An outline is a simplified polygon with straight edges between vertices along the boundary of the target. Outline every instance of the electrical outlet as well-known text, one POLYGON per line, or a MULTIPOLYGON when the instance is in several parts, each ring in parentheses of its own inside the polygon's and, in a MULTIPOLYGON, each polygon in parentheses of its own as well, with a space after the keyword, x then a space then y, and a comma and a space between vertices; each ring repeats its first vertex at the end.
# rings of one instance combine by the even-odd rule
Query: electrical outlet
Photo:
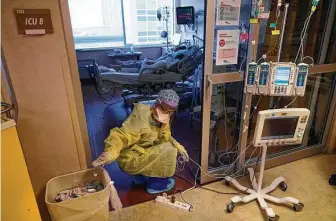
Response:
POLYGON ((176 201, 173 203, 167 198, 163 196, 157 196, 157 198, 155 200, 156 203, 164 205, 178 210, 189 212, 191 212, 191 205, 177 201, 176 201))

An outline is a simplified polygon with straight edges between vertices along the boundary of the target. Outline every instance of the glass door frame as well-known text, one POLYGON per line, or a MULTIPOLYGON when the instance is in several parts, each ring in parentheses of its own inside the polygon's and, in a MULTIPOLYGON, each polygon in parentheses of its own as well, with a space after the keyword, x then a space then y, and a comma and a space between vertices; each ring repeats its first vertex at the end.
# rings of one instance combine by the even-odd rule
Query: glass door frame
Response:
MULTIPOLYGON (((217 73, 213 75, 213 59, 215 19, 216 0, 208 0, 206 3, 206 13, 205 17, 206 21, 205 34, 205 47, 203 91, 202 124, 202 133, 201 156, 200 162, 201 168, 208 174, 202 173, 200 175, 200 183, 202 184, 213 181, 216 179, 208 175, 221 173, 228 169, 228 167, 223 167, 210 171, 208 169, 208 159, 210 140, 210 120, 211 106, 212 86, 218 84, 222 84, 234 82, 244 81, 244 73, 236 72, 217 73)), ((332 119, 336 104, 336 97, 335 94, 332 98, 330 107, 321 144, 311 146, 303 148, 296 148, 292 151, 288 151, 288 153, 274 154, 268 156, 266 168, 277 166, 321 153, 325 151, 332 119)), ((239 142, 237 155, 240 157, 235 166, 236 170, 239 170, 245 163, 245 150, 247 142, 249 122, 249 115, 251 108, 251 103, 253 95, 244 93, 242 105, 240 129, 238 142, 239 142)), ((249 38, 248 47, 248 58, 246 63, 256 60, 257 52, 254 47, 258 46, 260 23, 251 25, 249 36, 253 36, 253 38, 249 38)), ((321 64, 313 66, 309 71, 309 75, 336 72, 336 63, 331 64, 321 64)), ((328 41, 323 41, 322 47, 328 45, 330 37, 328 39, 325 33, 324 38, 328 41)), ((252 159, 252 163, 247 166, 250 167, 254 165, 256 161, 252 159)), ((228 171, 233 173, 233 168, 228 171)), ((330 17, 335 16, 331 12, 330 17)), ((335 8, 335 5, 330 6, 335 8)), ((319 89, 317 87, 314 91, 319 89)), ((323 63, 324 61, 319 62, 323 63)))

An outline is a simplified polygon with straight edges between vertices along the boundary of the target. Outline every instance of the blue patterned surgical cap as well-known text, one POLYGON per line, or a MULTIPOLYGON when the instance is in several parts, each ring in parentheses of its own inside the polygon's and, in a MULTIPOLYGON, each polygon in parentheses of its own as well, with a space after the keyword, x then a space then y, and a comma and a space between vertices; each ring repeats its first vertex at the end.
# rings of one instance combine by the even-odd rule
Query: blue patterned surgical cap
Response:
POLYGON ((173 108, 176 108, 178 106, 179 102, 179 97, 177 93, 173 90, 169 89, 165 90, 163 90, 159 92, 157 99, 158 102, 160 102, 164 103, 173 108))

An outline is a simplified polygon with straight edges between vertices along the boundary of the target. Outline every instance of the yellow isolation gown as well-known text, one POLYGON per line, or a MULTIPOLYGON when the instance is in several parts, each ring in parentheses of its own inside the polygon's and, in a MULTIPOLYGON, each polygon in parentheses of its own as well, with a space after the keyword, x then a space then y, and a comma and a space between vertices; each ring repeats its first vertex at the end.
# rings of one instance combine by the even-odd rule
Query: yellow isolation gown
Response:
POLYGON ((137 104, 129 117, 124 122, 121 128, 114 128, 110 131, 110 135, 105 139, 105 152, 108 152, 109 160, 110 162, 116 160, 123 171, 132 175, 142 175, 152 177, 170 177, 174 175, 176 167, 177 152, 187 155, 185 148, 172 137, 169 124, 163 124, 157 127, 152 115, 151 107, 143 104, 137 104))

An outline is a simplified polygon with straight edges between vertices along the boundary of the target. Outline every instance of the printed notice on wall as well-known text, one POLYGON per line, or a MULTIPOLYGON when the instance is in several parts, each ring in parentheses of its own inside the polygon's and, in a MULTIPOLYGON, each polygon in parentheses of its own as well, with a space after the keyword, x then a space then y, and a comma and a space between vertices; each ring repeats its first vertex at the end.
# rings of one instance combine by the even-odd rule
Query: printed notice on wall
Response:
POLYGON ((239 39, 239 30, 218 30, 217 33, 216 61, 216 65, 224 65, 237 64, 238 57, 239 39))
POLYGON ((237 26, 239 25, 240 11, 241 4, 241 0, 218 0, 217 3, 217 10, 216 25, 231 26, 237 26))

